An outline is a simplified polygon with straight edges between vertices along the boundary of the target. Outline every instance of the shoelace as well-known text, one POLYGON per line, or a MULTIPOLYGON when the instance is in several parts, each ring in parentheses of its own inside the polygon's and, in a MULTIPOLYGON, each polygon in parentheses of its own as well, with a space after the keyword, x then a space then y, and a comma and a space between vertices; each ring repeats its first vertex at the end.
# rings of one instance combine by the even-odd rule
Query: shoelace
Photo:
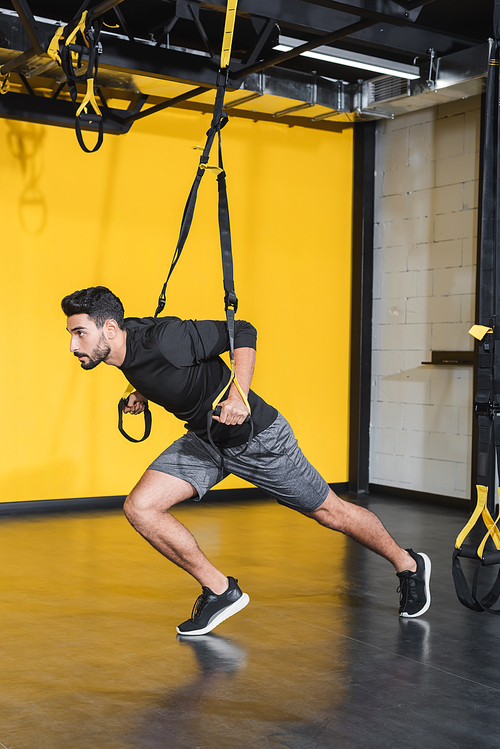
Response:
POLYGON ((191 621, 195 621, 196 619, 201 613, 203 609, 208 602, 209 597, 212 593, 207 589, 203 589, 203 592, 195 601, 191 615, 191 621))
POLYGON ((400 582, 400 584, 397 589, 397 592, 400 593, 400 602, 405 604, 410 601, 414 601, 417 597, 416 592, 416 580, 413 578, 403 578, 400 582))

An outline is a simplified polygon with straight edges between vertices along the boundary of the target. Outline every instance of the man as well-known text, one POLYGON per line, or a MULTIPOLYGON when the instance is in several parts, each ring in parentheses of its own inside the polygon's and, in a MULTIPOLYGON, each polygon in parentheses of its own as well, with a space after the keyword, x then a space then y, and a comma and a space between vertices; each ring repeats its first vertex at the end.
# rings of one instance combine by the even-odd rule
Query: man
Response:
POLYGON ((249 435, 248 408, 233 382, 210 431, 215 448, 208 440, 207 419, 213 401, 229 380, 229 371, 220 356, 229 346, 226 323, 213 321, 184 321, 174 317, 125 319, 122 303, 108 288, 97 286, 75 292, 62 300, 62 308, 67 317, 67 329, 71 336, 70 350, 79 359, 82 369, 90 370, 102 362, 120 368, 135 389, 124 411, 135 415, 142 412, 150 399, 186 422, 188 432, 170 446, 151 464, 126 500, 124 510, 127 518, 136 530, 162 554, 194 577, 203 587, 191 617, 177 628, 178 633, 189 636, 205 634, 248 604, 248 595, 242 592, 234 578, 226 576, 213 566, 200 549, 191 533, 169 512, 172 507, 187 499, 201 499, 206 492, 231 472, 248 480, 283 504, 302 513, 326 527, 346 534, 392 563, 400 580, 400 617, 418 617, 430 608, 430 562, 428 556, 400 548, 373 513, 339 498, 304 457, 289 425, 278 412, 250 389, 255 360, 256 330, 243 320, 236 323, 234 360, 237 380, 250 405, 254 431, 252 440, 245 448, 249 435))

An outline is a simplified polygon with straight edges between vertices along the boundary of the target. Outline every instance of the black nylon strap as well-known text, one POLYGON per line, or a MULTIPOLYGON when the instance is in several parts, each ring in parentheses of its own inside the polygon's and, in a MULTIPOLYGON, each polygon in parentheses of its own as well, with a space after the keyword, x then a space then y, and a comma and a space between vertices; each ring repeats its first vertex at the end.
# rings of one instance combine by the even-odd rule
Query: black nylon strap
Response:
POLYGON ((100 149, 103 142, 104 124, 101 116, 94 114, 93 115, 82 113, 75 121, 75 128, 78 141, 82 149, 87 153, 93 153, 100 149), (81 124, 83 122, 93 123, 97 122, 98 128, 97 132, 98 136, 96 143, 92 149, 88 148, 83 139, 81 124))
POLYGON ((180 258, 192 224, 199 186, 206 170, 201 166, 208 164, 209 157, 213 142, 217 134, 220 130, 227 122, 227 117, 223 117, 223 105, 225 90, 225 86, 219 86, 217 89, 213 115, 210 128, 207 132, 207 139, 199 162, 199 166, 184 209, 179 235, 177 243, 167 278, 162 288, 158 301, 155 317, 162 313, 166 303, 166 289, 170 278, 176 265, 180 258))
POLYGON ((461 566, 459 555, 462 555, 460 550, 455 549, 453 553, 452 562, 452 573, 457 596, 462 604, 473 611, 482 612, 483 609, 473 596, 470 590, 461 566))
MULTIPOLYGON (((199 166, 184 209, 177 243, 167 278, 162 288, 158 301, 155 317, 161 314, 166 304, 166 289, 171 276, 180 258, 192 224, 199 186, 206 170, 202 167, 208 163, 210 152, 216 136, 218 140, 218 166, 221 171, 217 176, 218 190, 218 214, 226 319, 228 333, 230 357, 234 359, 235 316, 238 306, 234 283, 233 261, 226 177, 223 163, 221 137, 221 129, 229 122, 223 108, 227 75, 221 72, 218 77, 224 77, 224 83, 217 86, 213 116, 204 149, 200 158, 199 166)), ((211 435, 214 411, 207 413, 207 433, 210 444, 217 450, 211 435)), ((250 415, 247 419, 250 423, 250 434, 249 439, 239 454, 243 453, 253 436, 253 422, 250 415)))

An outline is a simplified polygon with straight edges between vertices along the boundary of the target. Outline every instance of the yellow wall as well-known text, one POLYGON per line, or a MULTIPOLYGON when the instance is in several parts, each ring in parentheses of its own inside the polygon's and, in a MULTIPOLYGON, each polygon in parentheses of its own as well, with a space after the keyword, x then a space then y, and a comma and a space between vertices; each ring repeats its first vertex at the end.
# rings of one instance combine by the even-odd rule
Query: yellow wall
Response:
MULTIPOLYGON (((71 354, 59 299, 76 289, 98 284, 109 286, 121 297, 128 315, 152 315, 176 241, 181 214, 199 157, 191 147, 203 143, 210 116, 178 109, 145 119, 124 137, 107 136, 98 154, 83 154, 72 130, 0 120, 0 170, 2 189, 2 292, 0 296, 2 427, 1 431, 0 502, 127 494, 152 458, 184 431, 181 423, 153 405, 153 436, 142 445, 127 443, 116 429, 116 402, 125 385, 122 373, 104 365, 85 373, 71 354)), ((233 235, 236 289, 240 302, 239 316, 255 324, 259 333, 257 368, 253 387, 291 421, 305 453, 331 483, 347 481, 348 431, 352 130, 335 133, 233 118, 223 133, 233 235)), ((205 175, 193 228, 183 257, 171 281, 166 313, 184 317, 223 318, 222 287, 216 219, 216 189, 213 175, 205 175)), ((232 476, 222 485, 226 488, 246 485, 232 476)), ((129 432, 135 429, 129 416, 129 432)))

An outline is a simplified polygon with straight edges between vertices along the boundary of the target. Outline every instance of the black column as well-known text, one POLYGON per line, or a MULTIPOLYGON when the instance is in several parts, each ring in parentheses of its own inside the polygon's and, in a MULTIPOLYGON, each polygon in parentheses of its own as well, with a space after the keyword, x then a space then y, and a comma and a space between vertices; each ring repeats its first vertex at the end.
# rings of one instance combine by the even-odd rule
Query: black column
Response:
POLYGON ((349 491, 361 493, 368 491, 369 475, 369 443, 371 382, 373 266, 374 189, 375 171, 375 122, 365 122, 354 125, 352 262, 351 348, 350 428, 349 445, 349 491))

